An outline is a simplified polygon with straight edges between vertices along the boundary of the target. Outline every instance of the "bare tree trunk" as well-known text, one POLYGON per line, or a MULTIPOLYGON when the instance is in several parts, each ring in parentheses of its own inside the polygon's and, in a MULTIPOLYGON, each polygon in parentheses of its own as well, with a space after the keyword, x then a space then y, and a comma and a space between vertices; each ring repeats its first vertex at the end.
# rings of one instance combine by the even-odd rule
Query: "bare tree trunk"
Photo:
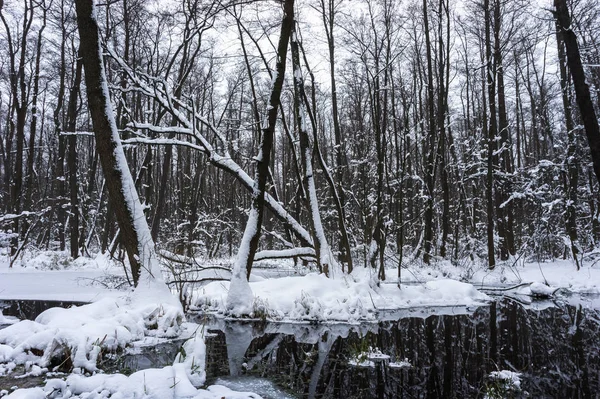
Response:
POLYGON ((294 105, 299 135, 300 148, 302 164, 304 172, 304 180, 307 186, 306 190, 308 198, 309 209, 313 234, 314 247, 319 270, 329 276, 329 268, 331 263, 329 247, 322 224, 316 192, 315 176, 313 171, 312 158, 313 151, 310 145, 310 136, 308 131, 306 105, 304 100, 305 96, 304 82, 300 65, 300 54, 296 29, 292 30, 291 45, 294 88, 294 105))
POLYGON ((576 264, 577 270, 580 269, 578 254, 579 254, 577 225, 576 215, 577 199, 577 191, 579 180, 579 157, 577 153, 577 144, 575 134, 575 126, 571 109, 572 100, 571 100, 566 57, 562 32, 557 22, 556 27, 556 31, 560 77, 560 83, 567 136, 568 143, 567 152, 565 180, 565 193, 567 201, 565 219, 565 227, 570 240, 571 254, 576 264))
POLYGON ((267 123, 262 130, 262 137, 259 152, 256 158, 257 164, 256 176, 252 190, 251 209, 238 252, 238 256, 232 272, 231 282, 227 299, 227 309, 234 314, 249 314, 252 310, 252 293, 248 282, 261 233, 262 222, 264 210, 266 186, 269 174, 270 159, 273 145, 274 135, 285 72, 286 58, 290 36, 294 25, 294 0, 285 0, 283 7, 283 17, 277 51, 277 60, 275 70, 275 75, 269 101, 267 123))
MULTIPOLYGON (((79 207, 78 190, 79 188, 77 178, 78 169, 77 152, 77 136, 73 134, 68 137, 68 151, 67 162, 69 170, 70 209, 71 210, 70 221, 70 247, 71 257, 76 258, 79 256, 79 207)), ((75 133, 77 124, 76 125, 78 111, 77 107, 82 75, 82 68, 83 64, 80 57, 76 64, 75 76, 69 97, 69 102, 67 112, 67 124, 66 129, 68 132, 75 133)))
POLYGON ((427 0, 423 0, 423 12, 426 47, 427 69, 427 96, 428 126, 429 128, 427 144, 428 144, 425 170, 426 200, 424 216, 424 239, 423 262, 429 264, 432 256, 433 246, 433 211, 434 195, 435 173, 435 141, 436 121, 434 111, 434 101, 433 70, 432 65, 433 61, 432 48, 429 29, 429 17, 428 13, 427 0))
POLYGON ((582 63, 576 36, 571 27, 571 17, 567 5, 566 0, 554 0, 554 4, 556 8, 555 15, 559 27, 561 31, 563 40, 566 47, 567 62, 572 76, 576 94, 576 98, 585 129, 592 158, 594 172, 599 183, 600 183, 600 129, 590 93, 589 86, 586 82, 586 78, 582 63))
POLYGON ((103 63, 98 24, 95 18, 94 6, 92 0, 76 0, 77 21, 80 38, 80 52, 83 62, 89 109, 92 119, 97 150, 101 161, 109 196, 121 233, 121 239, 127 253, 135 286, 141 282, 162 281, 152 239, 135 186, 133 179, 129 170, 119 136, 109 96, 108 86, 103 63))
MULTIPOLYGON (((487 129, 487 185, 486 189, 487 209, 487 232, 488 254, 488 267, 490 270, 495 268, 494 238, 494 172, 494 143, 497 131, 495 93, 495 85, 494 81, 495 73, 494 63, 492 59, 490 34, 491 26, 491 21, 489 0, 484 0, 485 26, 485 57, 488 95, 489 113, 488 117, 489 121, 489 126, 487 129)), ((484 108, 483 112, 488 112, 484 108)))
POLYGON ((332 115, 334 131, 335 148, 334 150, 336 162, 335 171, 337 187, 332 188, 334 195, 339 198, 339 212, 342 214, 338 215, 341 236, 340 249, 344 252, 341 257, 342 262, 347 262, 348 266, 347 272, 352 273, 353 267, 353 263, 349 240, 346 225, 345 206, 346 200, 344 191, 345 177, 345 173, 347 169, 347 158, 344 145, 342 141, 342 135, 340 123, 338 102, 337 87, 335 73, 335 52, 334 25, 336 10, 335 0, 321 0, 320 3, 322 17, 327 39, 329 54, 332 110, 332 115))
MULTIPOLYGON (((34 188, 34 171, 35 149, 35 143, 37 132, 39 87, 40 73, 40 69, 42 54, 42 41, 43 33, 46 27, 46 9, 45 4, 42 4, 43 11, 42 18, 42 25, 39 30, 36 44, 35 71, 33 78, 33 87, 31 113, 30 133, 29 137, 27 161, 25 178, 26 192, 23 206, 25 210, 31 211, 32 203, 32 199, 34 188)), ((23 228, 26 232, 28 229, 25 222, 23 228)))

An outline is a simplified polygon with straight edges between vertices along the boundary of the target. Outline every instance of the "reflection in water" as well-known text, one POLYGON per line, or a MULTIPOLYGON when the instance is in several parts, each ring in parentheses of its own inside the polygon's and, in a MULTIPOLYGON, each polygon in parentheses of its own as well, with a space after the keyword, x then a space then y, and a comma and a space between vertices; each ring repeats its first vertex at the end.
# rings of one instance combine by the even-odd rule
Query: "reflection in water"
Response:
POLYGON ((471 315, 430 315, 426 318, 408 317, 395 321, 385 321, 378 324, 354 326, 334 325, 321 326, 241 322, 217 320, 207 328, 216 335, 207 338, 207 375, 211 378, 244 373, 248 376, 267 378, 296 396, 311 398, 425 398, 484 397, 495 383, 486 377, 494 370, 510 370, 522 373, 522 391, 506 393, 511 397, 560 398, 596 398, 600 391, 600 312, 580 306, 562 305, 539 310, 528 309, 513 301, 504 300, 478 309, 471 315), (370 348, 377 348, 392 358, 356 364, 347 362, 370 348), (390 367, 390 362, 406 359, 412 364, 411 368, 390 367))

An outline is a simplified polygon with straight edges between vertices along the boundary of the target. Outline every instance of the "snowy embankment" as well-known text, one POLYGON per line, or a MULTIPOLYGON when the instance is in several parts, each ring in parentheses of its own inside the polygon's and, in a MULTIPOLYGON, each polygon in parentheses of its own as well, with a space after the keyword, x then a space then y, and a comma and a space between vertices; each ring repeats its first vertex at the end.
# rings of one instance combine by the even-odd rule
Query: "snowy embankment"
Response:
POLYGON ((465 262, 458 265, 453 265, 448 261, 439 262, 431 266, 410 267, 408 271, 403 269, 403 281, 419 282, 428 281, 433 279, 446 278, 469 282, 479 289, 483 287, 503 287, 533 283, 533 292, 540 288, 542 283, 553 290, 559 288, 576 294, 600 294, 600 263, 594 258, 587 261, 582 261, 579 272, 572 260, 558 260, 543 262, 525 262, 521 260, 514 259, 498 264, 494 270, 490 270, 483 265, 465 262))
MULTIPOLYGON (((73 398, 99 398, 126 399, 136 398, 159 399, 165 398, 186 399, 216 399, 221 398, 240 399, 245 398, 252 399, 260 396, 249 392, 237 392, 220 385, 210 386, 206 389, 197 389, 204 384, 206 378, 205 365, 206 350, 203 334, 199 332, 188 339, 174 361, 173 365, 158 369, 147 369, 136 372, 128 376, 121 374, 96 374, 87 376, 75 373, 70 375, 65 379, 48 379, 44 387, 40 387, 16 390, 5 398, 10 399, 35 399, 58 398, 64 399, 73 398)), ((39 372, 39 367, 31 366, 39 372)))
POLYGON ((9 374, 16 379, 59 371, 72 372, 65 378, 48 379, 44 387, 13 390, 6 398, 44 399, 49 398, 165 398, 185 399, 223 398, 258 398, 256 394, 234 391, 222 386, 212 386, 201 390, 206 378, 205 367, 206 351, 202 329, 197 324, 186 323, 181 305, 163 284, 145 286, 132 292, 112 290, 98 283, 104 278, 112 281, 114 277, 122 278, 122 271, 105 263, 102 256, 92 260, 83 258, 75 262, 66 262, 62 254, 41 253, 30 260, 28 268, 0 266, 0 299, 20 299, 95 300, 91 304, 68 308, 51 308, 41 313, 34 321, 26 320, 20 321, 0 314, 0 378, 0 397, 4 398, 12 387, 2 385, 2 377, 9 374), (104 374, 97 366, 104 355, 117 356, 137 344, 159 343, 173 338, 187 339, 171 367, 139 371, 129 376, 121 374, 104 374))
MULTIPOLYGON (((418 307, 455 306, 460 307, 483 304, 490 299, 487 295, 478 291, 470 284, 448 279, 441 279, 427 282, 421 285, 402 285, 400 290, 396 284, 381 284, 377 286, 367 274, 359 272, 350 276, 334 279, 328 278, 321 274, 311 273, 304 276, 294 276, 251 282, 250 286, 254 296, 252 305, 253 317, 266 318, 273 320, 292 321, 351 322, 372 321, 377 318, 378 312, 418 307)), ((197 293, 196 307, 202 310, 227 314, 226 301, 229 286, 229 282, 213 282, 200 289, 197 293)))
MULTIPOLYGON (((45 398, 97 398, 110 397, 114 399, 141 398, 186 398, 190 399, 219 398, 258 398, 256 394, 232 391, 222 386, 212 386, 202 390, 206 377, 205 366, 206 350, 202 328, 196 324, 182 323, 183 313, 179 304, 160 296, 157 302, 149 301, 147 296, 135 294, 119 299, 106 298, 87 305, 67 309, 51 308, 40 314, 35 321, 20 321, 0 330, 0 376, 10 373, 18 366, 23 366, 25 373, 18 378, 41 375, 50 371, 65 369, 74 371, 65 379, 49 379, 44 388, 17 389, 6 398, 40 399, 45 398), (96 367, 100 358, 105 353, 117 354, 138 342, 150 338, 160 340, 178 337, 187 338, 173 364, 164 368, 141 370, 129 376, 121 374, 104 374, 96 367)), ((0 387, 0 395, 7 393, 8 387, 0 387)))
POLYGON ((22 259, 17 260, 11 269, 7 260, 0 255, 0 300, 33 300, 79 302, 91 302, 108 297, 116 298, 123 295, 124 291, 110 288, 126 281, 122 266, 117 265, 114 261, 109 260, 107 255, 100 254, 93 258, 81 257, 75 260, 71 259, 67 252, 53 251, 24 252, 22 259))

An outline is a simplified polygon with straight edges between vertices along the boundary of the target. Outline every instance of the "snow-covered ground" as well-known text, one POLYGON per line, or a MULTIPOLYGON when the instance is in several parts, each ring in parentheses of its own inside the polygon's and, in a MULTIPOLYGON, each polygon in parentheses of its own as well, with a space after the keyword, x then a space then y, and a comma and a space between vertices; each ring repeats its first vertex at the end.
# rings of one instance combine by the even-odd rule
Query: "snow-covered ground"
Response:
MULTIPOLYGON (((140 297, 122 284, 125 278, 122 266, 101 256, 70 261, 65 253, 39 252, 27 255, 11 269, 5 258, 0 259, 0 299, 32 299, 93 302, 89 305, 68 309, 52 308, 40 314, 35 321, 20 321, 0 315, 0 324, 9 325, 0 330, 0 376, 8 374, 18 366, 28 375, 38 375, 52 371, 57 358, 69 358, 75 373, 64 379, 50 378, 44 387, 14 390, 7 398, 128 398, 132 397, 153 398, 171 397, 180 398, 251 398, 259 395, 245 392, 236 392, 219 385, 202 389, 205 379, 204 360, 205 348, 202 334, 195 325, 181 322, 184 316, 174 296, 154 297, 150 294, 140 297), (190 338, 173 365, 160 369, 149 369, 127 376, 119 374, 103 374, 96 366, 96 360, 101 353, 121 351, 143 341, 175 338, 190 338)), ((352 275, 331 279, 305 269, 294 269, 289 262, 282 262, 283 268, 257 269, 249 284, 253 293, 252 308, 254 317, 282 321, 356 322, 375 321, 386 312, 442 307, 454 313, 488 302, 490 289, 507 289, 519 295, 544 296, 556 294, 558 288, 578 293, 600 293, 600 266, 592 261, 584 263, 578 272, 572 262, 559 260, 545 263, 526 263, 513 260, 500 265, 491 272, 481 265, 464 263, 459 267, 443 261, 428 267, 419 263, 402 270, 402 278, 399 285, 395 268, 386 269, 388 281, 376 282, 373 269, 357 267, 352 275)), ((228 316, 226 303, 229 281, 214 281, 203 285, 190 288, 195 308, 228 316)), ((228 277, 228 271, 197 272, 200 277, 228 277)), ((9 392, 0 383, 0 397, 9 392)), ((364 361, 375 361, 368 356, 364 361)))
MULTIPOLYGON (((579 272, 571 260, 558 260, 542 263, 533 263, 511 260, 500 264, 492 272, 480 264, 465 262, 455 266, 445 260, 428 266, 416 263, 402 270, 401 282, 398 289, 397 269, 391 267, 386 270, 387 280, 376 285, 373 269, 357 267, 352 275, 331 279, 303 269, 295 269, 289 261, 279 261, 281 268, 271 261, 263 268, 255 268, 250 283, 253 294, 252 307, 256 317, 290 321, 308 320, 325 321, 366 321, 375 319, 378 312, 425 307, 468 307, 486 302, 489 288, 522 285, 517 293, 522 295, 553 294, 557 288, 577 293, 600 294, 600 263, 592 260, 583 263, 579 272)), ((125 278, 122 265, 108 260, 103 254, 92 258, 81 258, 74 262, 69 261, 67 253, 40 252, 27 255, 10 270, 7 262, 0 258, 0 299, 34 299, 91 302, 107 297, 116 298, 127 292, 127 288, 115 289, 125 278)), ((192 301, 196 308, 224 314, 229 285, 228 281, 214 281, 205 285, 185 288, 191 289, 192 301)), ((229 278, 230 273, 221 269, 209 269, 193 273, 192 278, 229 278)), ((232 264, 230 259, 213 262, 222 265, 232 264)), ((206 261, 198 260, 200 266, 206 261)))
POLYGON ((28 253, 10 269, 8 260, 4 257, 0 258, 0 300, 49 300, 76 302, 92 302, 108 296, 115 297, 123 295, 124 291, 112 289, 116 280, 120 281, 125 278, 123 269, 114 263, 107 260, 106 256, 100 254, 94 258, 81 257, 74 261, 70 259, 67 253, 61 252, 44 251, 33 254, 28 253))
MULTIPOLYGON (((375 320, 379 311, 431 306, 461 306, 480 305, 490 299, 487 295, 477 290, 470 284, 448 279, 439 279, 416 285, 402 285, 400 290, 396 284, 382 284, 378 287, 366 274, 361 277, 358 271, 356 275, 335 279, 330 279, 321 274, 311 273, 304 276, 294 276, 251 282, 250 284, 254 297, 252 306, 255 317, 289 321, 320 321, 355 322, 375 320)), ((229 288, 229 282, 212 282, 198 291, 196 306, 203 310, 226 314, 226 299, 229 288)))
MULTIPOLYGON (((579 272, 571 261, 564 260, 542 263, 528 263, 513 260, 499 264, 492 272, 482 265, 464 263, 458 267, 448 262, 441 262, 431 265, 415 264, 403 270, 399 285, 396 268, 386 269, 387 281, 378 283, 374 280, 375 270, 368 268, 357 267, 351 275, 333 279, 314 273, 270 279, 253 278, 250 283, 253 294, 252 305, 254 317, 288 321, 355 322, 377 320, 382 312, 431 307, 448 307, 455 312, 484 303, 490 299, 485 293, 495 292, 499 293, 508 292, 523 296, 538 297, 553 296, 558 290, 576 293, 600 294, 600 265, 593 262, 584 263, 579 272)), ((195 291, 195 304, 198 309, 227 315, 226 302, 229 283, 218 281, 206 285, 195 291)))
POLYGON ((86 305, 68 308, 51 308, 41 313, 34 321, 29 320, 17 321, 0 315, 0 324, 10 324, 0 330, 0 397, 29 399, 56 398, 110 398, 117 399, 144 398, 148 399, 175 398, 197 399, 220 398, 259 398, 255 393, 237 392, 223 386, 215 385, 202 389, 206 379, 205 364, 206 352, 203 330, 198 324, 185 323, 182 308, 175 296, 158 286, 126 291, 113 290, 98 284, 99 278, 108 276, 111 282, 118 273, 102 261, 85 259, 67 263, 61 254, 42 253, 31 259, 30 268, 18 267, 8 268, 6 264, 0 269, 0 299, 50 299, 95 301, 86 305), (186 340, 171 366, 138 371, 128 376, 121 374, 104 374, 98 367, 98 360, 105 354, 119 354, 140 342, 160 342, 175 338, 186 340), (16 369, 21 370, 16 379, 42 375, 65 369, 72 373, 65 378, 48 378, 44 387, 18 389, 14 386, 3 386, 2 377, 14 373, 16 369), (2 292, 11 294, 5 297, 2 292))

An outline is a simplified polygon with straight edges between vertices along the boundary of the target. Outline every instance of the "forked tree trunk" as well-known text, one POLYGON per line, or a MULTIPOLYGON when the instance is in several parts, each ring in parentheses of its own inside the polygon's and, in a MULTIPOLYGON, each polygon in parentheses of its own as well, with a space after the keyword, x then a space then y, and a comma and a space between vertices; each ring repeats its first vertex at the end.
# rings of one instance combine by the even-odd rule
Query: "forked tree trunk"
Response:
POLYGON ((294 0, 285 0, 283 7, 284 12, 277 52, 277 59, 274 78, 269 101, 267 123, 263 128, 259 152, 256 158, 257 164, 256 175, 252 189, 251 209, 238 252, 238 256, 233 268, 230 286, 227 299, 227 310, 235 315, 249 314, 252 310, 252 293, 248 283, 249 278, 261 233, 262 222, 264 210, 266 185, 269 174, 269 168, 274 138, 274 134, 285 72, 287 50, 294 22, 294 0))

